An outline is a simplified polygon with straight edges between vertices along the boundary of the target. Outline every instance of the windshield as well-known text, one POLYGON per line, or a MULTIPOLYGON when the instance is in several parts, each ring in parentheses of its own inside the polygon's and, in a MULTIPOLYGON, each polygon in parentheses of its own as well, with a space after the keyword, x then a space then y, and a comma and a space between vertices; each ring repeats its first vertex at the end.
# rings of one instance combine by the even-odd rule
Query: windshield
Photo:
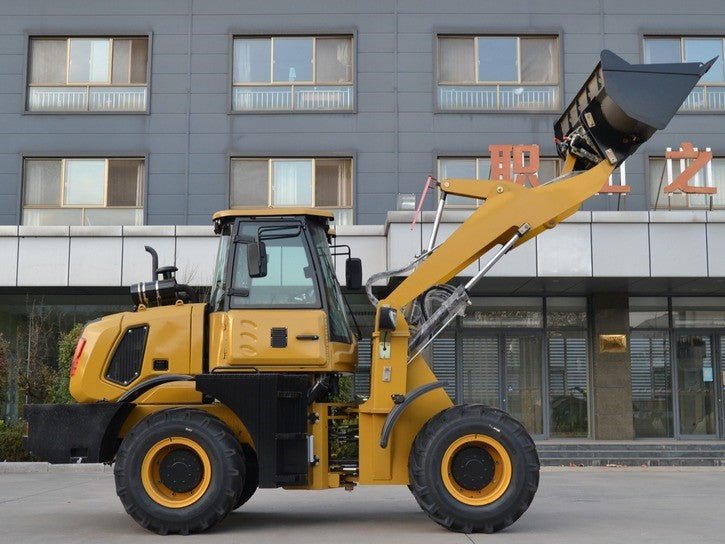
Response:
POLYGON ((234 308, 251 307, 319 308, 322 306, 316 284, 314 268, 307 244, 300 224, 265 222, 242 222, 239 226, 238 236, 235 251, 230 307, 234 308), (247 260, 247 244, 243 240, 258 240, 264 244, 267 258, 267 274, 262 277, 250 277, 247 260))
POLYGON ((331 339, 333 341, 348 343, 352 343, 352 336, 344 301, 332 262, 327 237, 321 227, 312 225, 311 230, 323 277, 323 290, 328 302, 331 339))
POLYGON ((225 231, 221 236, 216 261, 212 286, 209 303, 212 311, 221 311, 223 308, 223 301, 226 288, 224 281, 230 237, 229 228, 226 226, 225 231))

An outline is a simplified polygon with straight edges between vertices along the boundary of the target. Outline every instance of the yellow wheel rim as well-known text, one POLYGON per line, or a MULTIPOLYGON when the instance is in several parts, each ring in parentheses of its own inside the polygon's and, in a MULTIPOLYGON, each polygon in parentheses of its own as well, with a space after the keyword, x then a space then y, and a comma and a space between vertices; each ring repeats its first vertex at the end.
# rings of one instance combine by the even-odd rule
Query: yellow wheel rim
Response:
POLYGON ((169 437, 158 442, 150 448, 144 457, 141 468, 141 476, 143 487, 150 498, 157 503, 168 508, 181 508, 192 505, 202 497, 208 488, 211 480, 211 465, 209 457, 205 450, 196 442, 188 438, 182 437, 169 437), (199 480, 191 490, 182 492, 172 490, 162 481, 161 470, 162 464, 169 454, 179 450, 184 450, 193 454, 200 463, 201 467, 201 474, 199 480))
POLYGON ((473 506, 481 506, 490 504, 500 498, 508 488, 512 477, 512 464, 510 456, 502 444, 490 436, 479 434, 470 434, 461 437, 454 441, 447 449, 443 456, 441 464, 441 473, 443 482, 448 492, 457 500, 465 504, 473 506), (456 480, 454 476, 454 463, 457 454, 465 448, 472 448, 470 447, 482 449, 481 456, 488 454, 493 462, 494 470, 490 481, 478 489, 468 489, 456 480))

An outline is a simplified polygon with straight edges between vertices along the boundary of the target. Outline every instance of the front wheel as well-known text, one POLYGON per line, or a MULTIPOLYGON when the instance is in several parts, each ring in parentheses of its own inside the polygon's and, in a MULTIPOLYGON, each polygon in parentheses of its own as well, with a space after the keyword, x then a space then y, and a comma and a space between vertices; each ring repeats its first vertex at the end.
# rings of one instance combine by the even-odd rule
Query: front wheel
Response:
POLYGON ((114 470, 117 493, 127 511, 140 525, 159 534, 176 533, 186 534, 203 531, 214 525, 229 513, 242 492, 245 476, 245 467, 237 440, 227 426, 217 418, 199 410, 189 409, 170 409, 151 415, 136 425, 124 439, 119 449, 114 470))
POLYGON ((434 521, 451 530, 465 533, 476 532, 492 533, 511 525, 524 513, 532 501, 538 487, 539 475, 539 461, 533 441, 523 426, 505 412, 480 405, 453 406, 433 417, 421 430, 414 441, 409 460, 410 489, 420 506, 434 521))

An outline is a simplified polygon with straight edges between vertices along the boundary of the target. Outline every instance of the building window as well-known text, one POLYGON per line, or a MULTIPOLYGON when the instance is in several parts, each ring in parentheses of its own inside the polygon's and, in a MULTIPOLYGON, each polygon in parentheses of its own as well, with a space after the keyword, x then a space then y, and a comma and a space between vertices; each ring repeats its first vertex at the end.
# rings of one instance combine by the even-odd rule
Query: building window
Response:
POLYGON ((725 111, 725 73, 723 66, 724 37, 644 37, 644 63, 706 62, 717 56, 717 61, 700 80, 681 107, 679 111, 725 111))
POLYGON ((336 224, 347 225, 353 223, 352 194, 352 159, 348 158, 234 158, 231 163, 231 208, 260 208, 294 206, 323 208, 333 212, 336 224))
MULTIPOLYGON (((688 185, 695 187, 711 186, 717 188, 717 192, 713 194, 698 194, 678 192, 674 193, 665 193, 664 189, 669 185, 669 175, 667 169, 667 160, 663 157, 650 157, 649 166, 650 205, 652 210, 665 209, 698 209, 725 208, 725 158, 713 158, 710 164, 700 170, 689 180, 688 185), (711 177, 708 173, 709 168, 712 172, 711 177)), ((684 160, 672 159, 672 179, 674 180, 683 170, 683 161, 685 169, 692 163, 691 159, 684 160)))
MULTIPOLYGON (((438 157, 438 179, 490 179, 490 158, 452 157, 438 157)), ((540 158, 540 162, 537 177, 541 183, 552 180, 558 176, 560 171, 560 160, 556 158, 540 158)), ((474 207, 480 205, 482 201, 455 195, 447 195, 446 202, 446 207, 474 207)), ((513 172, 510 179, 515 179, 513 172)))
POLYGON ((559 79, 558 44, 556 36, 438 36, 438 93, 439 109, 446 111, 546 110, 559 111, 559 79))
POLYGON ((351 111, 354 106, 353 72, 353 40, 351 36, 290 37, 239 37, 234 39, 233 62, 233 110, 251 112, 308 111, 351 111))
POLYGON ((31 38, 30 43, 27 109, 31 111, 64 112, 92 111, 97 112, 122 111, 145 111, 147 106, 148 38, 130 37, 98 38, 31 38))
POLYGON ((139 225, 143 223, 143 208, 144 160, 137 158, 34 158, 24 160, 24 180, 23 225, 139 225))

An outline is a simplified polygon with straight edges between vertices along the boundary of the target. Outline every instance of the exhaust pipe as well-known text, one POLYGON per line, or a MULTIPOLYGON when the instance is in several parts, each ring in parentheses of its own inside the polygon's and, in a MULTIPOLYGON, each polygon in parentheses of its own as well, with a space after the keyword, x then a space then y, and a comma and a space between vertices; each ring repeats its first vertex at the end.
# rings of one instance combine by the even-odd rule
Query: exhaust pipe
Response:
POLYGON ((564 113, 554 125, 555 138, 560 156, 565 159, 568 152, 576 156, 575 170, 586 170, 605 160, 616 166, 632 154, 659 129, 664 129, 697 83, 718 58, 703 63, 630 64, 609 50, 602 50, 600 62, 564 113))

